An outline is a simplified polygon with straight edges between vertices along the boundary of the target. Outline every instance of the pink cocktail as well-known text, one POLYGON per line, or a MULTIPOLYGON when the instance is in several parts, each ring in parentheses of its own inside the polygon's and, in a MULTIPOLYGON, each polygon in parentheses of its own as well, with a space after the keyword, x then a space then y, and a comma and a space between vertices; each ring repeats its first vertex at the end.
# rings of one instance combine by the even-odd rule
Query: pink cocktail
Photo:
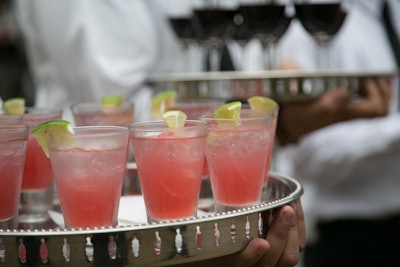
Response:
POLYGON ((17 219, 16 221, 20 196, 25 157, 26 147, 26 141, 28 137, 28 126, 22 124, 16 125, 12 124, 8 125, 4 124, 0 126, 0 191, 1 189, 0 198, 0 228, 15 228, 17 224, 17 219))
MULTIPOLYGON (((171 109, 175 109, 183 111, 187 115, 187 119, 192 120, 197 120, 201 118, 204 114, 212 112, 220 106, 224 104, 224 100, 218 99, 204 99, 199 98, 199 99, 179 99, 171 109)), ((203 177, 208 179, 208 171, 207 162, 205 159, 203 167, 203 177)))
POLYGON ((254 111, 264 113, 268 116, 272 116, 273 121, 272 122, 270 132, 271 136, 270 137, 270 142, 267 160, 266 167, 265 183, 266 182, 267 182, 269 177, 269 173, 271 168, 271 164, 273 155, 274 143, 278 118, 279 108, 278 104, 277 106, 266 108, 255 109, 254 111))
POLYGON ((163 122, 136 123, 130 126, 131 137, 144 199, 149 222, 185 218, 196 215, 203 167, 207 129, 206 124, 201 121, 186 121, 184 128, 167 128, 163 122))
POLYGON ((129 102, 125 102, 120 105, 112 108, 103 106, 97 103, 78 103, 71 106, 71 111, 72 111, 75 123, 78 126, 123 126, 127 127, 133 122, 134 110, 134 104, 129 102))
POLYGON ((48 141, 51 162, 54 172, 55 180, 66 227, 78 228, 111 226, 117 224, 117 220, 119 201, 121 194, 123 180, 126 168, 129 137, 129 132, 126 127, 108 126, 99 127, 91 126, 74 128, 75 134, 71 135, 49 134, 46 137, 48 141), (60 135, 63 141, 59 143, 60 135))
MULTIPOLYGON (((190 98, 186 99, 180 99, 176 101, 174 106, 170 109, 175 109, 184 111, 186 114, 188 119, 192 120, 196 120, 201 118, 205 114, 212 112, 220 106, 224 104, 226 100, 215 98, 190 98)), ((208 165, 205 157, 203 166, 201 190, 200 191, 199 208, 204 210, 208 210, 212 209, 213 203, 212 199, 213 195, 209 179, 208 165)))
MULTIPOLYGON (((53 204, 53 174, 49 158, 47 158, 37 141, 32 135, 29 135, 26 151, 26 156, 22 184, 22 190, 20 203, 19 220, 22 222, 39 222, 49 220, 48 210, 52 208, 53 204)), ((39 124, 46 121, 57 119, 61 119, 62 113, 61 109, 50 109, 28 108, 26 113, 23 116, 23 123, 28 124, 30 129, 31 130, 39 124)))
POLYGON ((262 113, 254 112, 246 112, 242 111, 240 120, 229 119, 227 120, 215 119, 212 114, 204 116, 203 119, 208 122, 208 134, 206 154, 208 163, 216 210, 219 212, 233 209, 246 207, 260 203, 270 143, 270 132, 273 121, 272 117, 262 113))

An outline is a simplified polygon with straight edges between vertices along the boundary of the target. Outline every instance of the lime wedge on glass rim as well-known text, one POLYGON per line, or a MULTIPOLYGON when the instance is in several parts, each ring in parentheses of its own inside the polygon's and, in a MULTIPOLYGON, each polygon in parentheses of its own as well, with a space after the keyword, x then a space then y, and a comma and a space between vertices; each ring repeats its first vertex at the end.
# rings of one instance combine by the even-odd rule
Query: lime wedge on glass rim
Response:
POLYGON ((260 110, 272 108, 278 106, 278 103, 274 100, 271 98, 264 96, 252 96, 247 99, 247 101, 249 104, 251 109, 256 110, 260 110))
POLYGON ((106 112, 111 112, 115 110, 117 108, 124 103, 125 99, 123 96, 117 95, 106 95, 108 96, 103 96, 101 99, 101 103, 102 109, 106 112))
POLYGON ((163 113, 161 116, 163 119, 168 128, 180 128, 184 127, 187 116, 183 111, 179 110, 171 110, 163 113))
POLYGON ((176 91, 172 90, 166 90, 154 95, 151 99, 151 105, 152 117, 154 118, 158 118, 167 110, 173 106, 174 106, 176 98, 176 91))
MULTIPOLYGON (((42 123, 38 125, 29 132, 37 139, 37 140, 43 151, 48 158, 49 156, 49 152, 48 145, 46 139, 46 133, 56 133, 69 135, 73 135, 74 133, 72 126, 70 121, 64 120, 51 120, 42 123)), ((56 142, 64 143, 67 141, 60 138, 56 142)))
POLYGON ((25 113, 25 99, 23 98, 11 98, 3 102, 3 110, 4 114, 9 115, 20 115, 25 113))
POLYGON ((235 102, 230 102, 222 105, 217 108, 214 112, 214 118, 222 120, 218 122, 220 123, 231 124, 235 124, 233 125, 239 124, 240 115, 241 111, 242 103, 239 101, 233 101, 235 102), (225 120, 222 119, 227 119, 225 120))

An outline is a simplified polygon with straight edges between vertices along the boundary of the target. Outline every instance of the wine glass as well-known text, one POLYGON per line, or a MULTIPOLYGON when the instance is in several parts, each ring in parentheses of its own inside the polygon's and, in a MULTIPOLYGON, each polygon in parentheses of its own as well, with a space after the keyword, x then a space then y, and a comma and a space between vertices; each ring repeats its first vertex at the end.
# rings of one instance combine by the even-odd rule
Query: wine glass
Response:
POLYGON ((286 12, 286 5, 285 1, 256 1, 249 0, 241 2, 239 9, 245 21, 253 31, 253 36, 258 39, 261 43, 264 55, 265 62, 264 67, 266 69, 277 69, 278 62, 277 58, 277 54, 275 50, 277 43, 286 31, 291 21, 291 17, 286 12))
POLYGON ((318 69, 331 69, 331 55, 330 53, 332 41, 341 28, 345 20, 347 13, 347 9, 345 1, 336 0, 330 0, 328 1, 296 1, 295 4, 296 16, 304 28, 311 36, 315 41, 317 45, 316 54, 316 65, 318 69))
POLYGON ((236 10, 229 3, 229 1, 220 1, 214 2, 210 1, 206 1, 201 5, 194 6, 192 22, 196 33, 196 39, 204 49, 206 54, 208 55, 208 65, 205 70, 214 71, 219 71, 220 67, 221 53, 224 43, 225 33, 227 28, 231 23, 234 17, 236 10))
POLYGON ((253 31, 244 18, 243 14, 241 12, 239 5, 236 10, 237 10, 231 23, 228 27, 226 33, 227 38, 229 38, 234 41, 238 44, 240 49, 234 54, 235 58, 235 69, 241 71, 244 69, 243 65, 244 61, 244 57, 245 49, 247 45, 254 35, 253 31))

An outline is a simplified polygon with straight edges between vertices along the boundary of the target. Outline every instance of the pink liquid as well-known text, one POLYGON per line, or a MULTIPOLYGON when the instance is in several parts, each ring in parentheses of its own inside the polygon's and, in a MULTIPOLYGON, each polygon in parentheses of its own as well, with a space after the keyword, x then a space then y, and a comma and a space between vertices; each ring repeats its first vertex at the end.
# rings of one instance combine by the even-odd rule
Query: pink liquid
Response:
POLYGON ((269 147, 269 131, 266 127, 262 129, 254 129, 250 130, 242 129, 238 129, 233 132, 213 129, 209 129, 209 134, 207 148, 207 157, 210 175, 214 196, 216 201, 221 204, 231 206, 246 206, 254 204, 260 201, 262 185, 266 171, 267 158, 269 147))
POLYGON ((35 137, 29 136, 27 144, 27 148, 26 155, 22 186, 22 190, 26 191, 35 190, 39 190, 48 188, 52 182, 53 174, 51 166, 50 159, 46 157, 42 149, 38 143, 35 137))
MULTIPOLYGON (((52 183, 53 175, 50 159, 46 157, 46 156, 34 137, 29 134, 26 151, 25 164, 22 185, 22 191, 44 190, 50 187, 52 183)), ((61 110, 50 110, 30 109, 28 114, 23 115, 23 122, 29 125, 30 130, 41 123, 47 121, 57 119, 61 119, 61 110)))
MULTIPOLYGON (((189 100, 186 102, 184 101, 175 103, 175 106, 171 109, 176 109, 181 110, 186 113, 187 117, 187 119, 192 120, 196 120, 200 119, 203 115, 207 113, 212 112, 216 109, 221 105, 224 104, 224 101, 220 101, 216 99, 214 99, 207 101, 205 98, 204 100, 200 99, 196 100, 189 100)), ((209 174, 207 161, 205 156, 202 174, 204 178, 208 179, 209 174)))
POLYGON ((0 169, 1 173, 0 180, 0 191, 1 189, 0 198, 0 221, 6 220, 13 217, 16 210, 19 202, 22 178, 22 172, 24 160, 25 142, 17 141, 9 141, 6 143, 0 143, 0 169))
POLYGON ((96 227, 114 225, 117 223, 118 208, 122 188, 122 184, 126 166, 126 148, 101 151, 97 150, 86 151, 77 148, 65 151, 51 151, 52 165, 54 169, 55 179, 65 222, 67 227, 96 227))
POLYGON ((151 138, 132 138, 132 141, 144 198, 148 215, 157 220, 175 219, 188 217, 196 215, 204 158, 206 135, 190 138, 177 138, 173 136, 162 136, 151 138))

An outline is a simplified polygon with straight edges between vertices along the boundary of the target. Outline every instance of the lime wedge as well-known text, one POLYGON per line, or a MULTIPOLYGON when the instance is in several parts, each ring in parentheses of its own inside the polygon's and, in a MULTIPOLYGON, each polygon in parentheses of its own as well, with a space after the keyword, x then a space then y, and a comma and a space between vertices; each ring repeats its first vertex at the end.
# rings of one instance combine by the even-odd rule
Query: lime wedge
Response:
POLYGON ((158 118, 167 110, 174 106, 176 97, 176 92, 173 90, 166 90, 159 93, 152 97, 151 102, 152 117, 154 118, 158 118))
POLYGON ((278 106, 277 102, 271 98, 263 96, 253 96, 249 98, 248 97, 247 101, 249 104, 251 109, 257 110, 263 110, 276 107, 277 106, 278 106))
POLYGON ((3 103, 3 108, 4 114, 11 115, 15 115, 24 114, 25 110, 25 99, 23 98, 10 98, 3 103))
POLYGON ((241 105, 242 107, 242 105, 240 101, 236 101, 228 103, 222 105, 215 110, 214 113, 214 117, 218 119, 240 119, 241 105))
POLYGON ((166 125, 170 128, 180 128, 184 127, 187 116, 183 111, 179 110, 169 110, 171 111, 167 111, 162 114, 162 117, 166 125))
POLYGON ((103 96, 101 99, 101 103, 102 109, 106 112, 112 112, 118 107, 122 104, 124 103, 125 99, 123 96, 117 95, 106 95, 108 96, 103 96))
MULTIPOLYGON (((73 135, 74 133, 72 126, 70 121, 62 120, 50 120, 52 121, 47 121, 40 124, 34 128, 32 129, 30 133, 36 138, 39 144, 47 157, 49 157, 49 154, 48 147, 45 135, 47 133, 56 133, 73 135)), ((60 138, 61 139, 57 139, 57 142, 63 143, 66 141, 64 140, 60 138)))

